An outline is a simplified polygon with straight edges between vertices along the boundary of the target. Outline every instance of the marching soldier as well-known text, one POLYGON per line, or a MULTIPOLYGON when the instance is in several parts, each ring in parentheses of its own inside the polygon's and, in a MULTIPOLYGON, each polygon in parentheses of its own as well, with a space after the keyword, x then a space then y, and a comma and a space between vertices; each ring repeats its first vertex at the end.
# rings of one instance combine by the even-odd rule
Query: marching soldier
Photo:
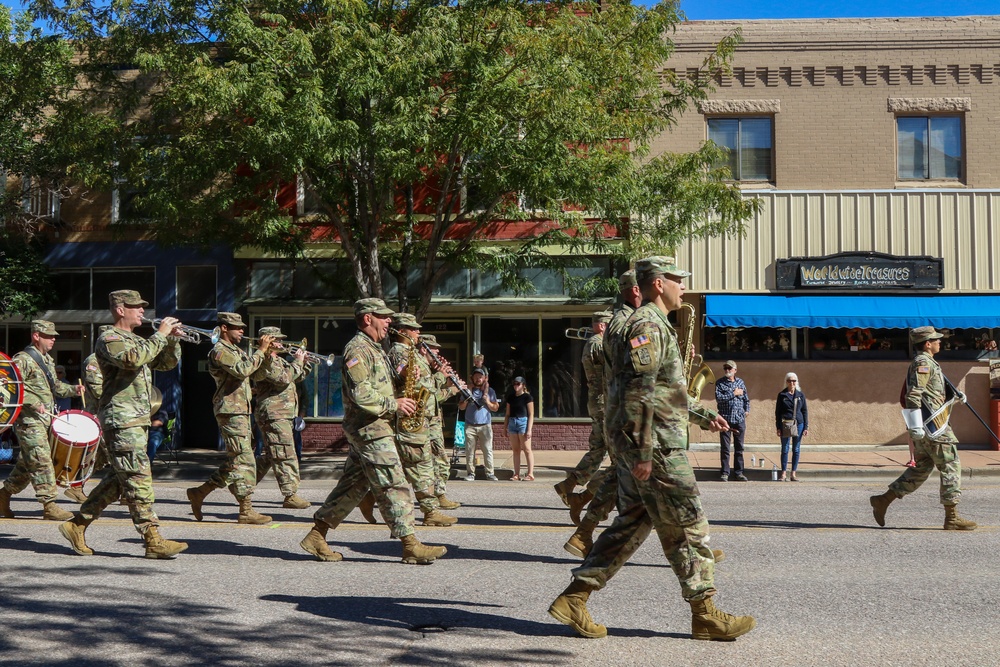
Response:
POLYGON ((600 467, 608 451, 604 435, 605 401, 604 355, 603 350, 604 334, 613 314, 609 310, 593 313, 591 326, 595 333, 585 343, 582 358, 582 363, 588 384, 588 413, 591 419, 591 431, 589 437, 589 450, 582 457, 574 469, 568 472, 565 480, 555 485, 555 490, 566 505, 571 508, 571 514, 574 524, 578 524, 581 511, 593 497, 593 491, 589 489, 581 494, 572 494, 576 485, 587 486, 600 467))
MULTIPOLYGON (((302 348, 296 351, 290 363, 279 355, 279 350, 276 345, 270 349, 271 362, 269 366, 260 368, 251 375, 256 394, 256 404, 255 419, 264 437, 265 442, 263 454, 257 460, 256 471, 257 483, 263 478, 269 468, 273 470, 280 489, 284 497, 283 507, 294 509, 308 508, 310 503, 296 494, 300 483, 299 463, 296 455, 292 427, 294 418, 298 413, 298 394, 296 385, 311 372, 311 365, 306 362, 306 352, 302 348)), ((258 332, 259 337, 270 336, 279 342, 287 338, 278 327, 263 327, 258 332)))
MULTIPOLYGON (((884 526, 886 511, 892 502, 913 492, 925 482, 934 468, 940 472, 940 500, 945 509, 944 530, 974 530, 978 525, 957 515, 957 505, 961 496, 961 466, 957 449, 958 440, 948 422, 950 414, 949 395, 950 389, 940 366, 933 358, 940 351, 942 334, 930 326, 914 328, 910 333, 910 341, 917 352, 909 367, 905 385, 904 416, 916 455, 916 467, 905 469, 904 473, 891 484, 885 493, 870 498, 875 520, 879 526, 884 526), (938 418, 924 423, 925 415, 933 415, 940 412, 938 418)), ((954 397, 954 402, 966 403, 966 396, 959 391, 954 397)))
POLYGON ((55 415, 55 397, 72 397, 83 393, 83 386, 74 386, 55 379, 55 364, 50 354, 58 334, 53 323, 45 320, 34 320, 31 324, 31 344, 11 359, 21 373, 24 395, 21 413, 14 425, 14 430, 21 448, 21 453, 14 468, 0 490, 0 518, 15 518, 9 503, 11 497, 26 488, 31 483, 37 499, 43 506, 43 519, 65 522, 72 514, 58 507, 55 502, 57 495, 56 479, 50 452, 49 431, 50 422, 55 415))
POLYGON ((120 290, 109 293, 109 306, 115 318, 114 326, 102 332, 97 341, 96 354, 103 383, 97 411, 113 473, 104 477, 72 519, 60 525, 60 531, 78 555, 91 555, 95 552, 85 542, 85 531, 110 503, 122 497, 126 500, 135 527, 145 542, 145 557, 152 559, 172 559, 187 548, 187 543, 163 539, 159 533, 159 521, 153 509, 154 497, 150 464, 147 454, 148 430, 150 422, 152 383, 152 370, 168 371, 176 367, 180 359, 181 350, 177 339, 169 336, 180 323, 175 318, 166 317, 148 340, 133 334, 134 329, 141 325, 146 303, 136 290, 120 290))
MULTIPOLYGON (((624 349, 622 334, 629 317, 641 305, 642 295, 637 285, 634 270, 628 270, 619 276, 619 296, 613 307, 610 320, 604 332, 602 349, 604 370, 603 376, 605 397, 604 414, 605 424, 609 423, 613 411, 621 408, 616 395, 610 390, 613 360, 624 354, 624 349)), ((597 526, 609 516, 617 500, 618 479, 613 440, 609 437, 605 440, 611 460, 611 466, 593 477, 598 482, 584 518, 572 521, 579 526, 564 546, 565 551, 585 559, 593 545, 593 533, 597 526)), ((574 510, 579 504, 573 504, 574 510)))
POLYGON ((437 412, 436 402, 432 396, 438 391, 429 366, 421 353, 412 354, 417 343, 421 326, 411 313, 395 313, 392 322, 396 332, 388 356, 397 378, 396 387, 397 395, 404 396, 407 379, 417 387, 425 397, 422 405, 418 404, 417 411, 425 416, 419 427, 412 430, 406 426, 404 417, 397 416, 396 433, 397 446, 404 472, 413 489, 418 504, 424 514, 423 525, 432 526, 450 526, 457 522, 457 518, 440 513, 440 506, 436 493, 436 474, 430 439, 429 418, 437 412), (410 368, 411 355, 415 366, 410 368), (413 373, 419 374, 413 381, 413 373))
POLYGON ((704 640, 731 640, 755 628, 753 616, 735 617, 713 607, 715 554, 708 547, 708 527, 692 469, 686 455, 689 420, 716 432, 727 427, 725 420, 689 397, 676 334, 666 316, 681 306, 684 289, 683 278, 690 274, 675 267, 673 258, 651 257, 636 263, 636 277, 645 301, 627 321, 624 337, 627 355, 615 360, 610 387, 620 402, 609 419, 608 430, 617 459, 620 513, 611 526, 601 534, 581 566, 573 570, 573 581, 548 609, 551 616, 575 629, 583 637, 606 637, 607 629, 593 621, 585 605, 592 591, 603 588, 654 528, 692 611, 692 638, 704 640))
POLYGON ((227 459, 207 482, 186 491, 196 520, 202 521, 202 504, 209 494, 217 488, 229 487, 239 504, 238 524, 264 525, 272 521, 270 516, 260 514, 254 510, 251 498, 256 485, 257 473, 253 449, 250 423, 251 397, 249 377, 260 369, 267 371, 271 364, 270 348, 275 339, 269 335, 262 335, 258 341, 258 347, 250 356, 239 348, 246 326, 239 313, 219 312, 218 319, 221 335, 219 341, 209 354, 209 372, 215 381, 216 389, 213 400, 213 409, 226 447, 227 459))
MULTIPOLYGON (((447 374, 453 372, 445 360, 444 365, 433 369, 433 383, 428 387, 431 391, 432 405, 429 421, 431 452, 434 460, 435 478, 435 492, 439 505, 443 509, 457 509, 461 504, 446 497, 447 484, 451 471, 451 463, 447 455, 443 431, 443 403, 458 392, 458 387, 451 383, 447 374)), ((435 350, 440 349, 440 345, 433 334, 421 334, 418 341, 435 350)), ((430 354, 424 351, 426 364, 431 365, 432 361, 430 354)))
POLYGON ((386 336, 393 311, 387 308, 381 299, 367 298, 356 302, 354 308, 358 333, 344 348, 343 381, 344 412, 343 429, 351 447, 342 476, 321 507, 314 515, 314 525, 299 546, 321 561, 333 562, 342 560, 342 554, 331 550, 326 540, 328 529, 336 527, 357 505, 369 488, 373 490, 383 518, 394 537, 401 540, 403 549, 402 562, 409 564, 428 564, 447 553, 446 548, 423 545, 416 537, 413 524, 412 502, 396 446, 393 425, 397 416, 413 414, 417 402, 407 397, 394 397, 393 369, 380 343, 386 336))

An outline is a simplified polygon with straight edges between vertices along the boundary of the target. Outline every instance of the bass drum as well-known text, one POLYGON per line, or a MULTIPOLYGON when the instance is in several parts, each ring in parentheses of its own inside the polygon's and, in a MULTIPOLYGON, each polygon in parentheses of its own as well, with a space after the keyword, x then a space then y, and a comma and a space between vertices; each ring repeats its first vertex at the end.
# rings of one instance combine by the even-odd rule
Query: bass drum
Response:
POLYGON ((88 412, 77 410, 62 411, 53 418, 50 428, 50 438, 51 454, 57 485, 65 487, 82 487, 90 477, 93 471, 101 435, 101 430, 98 420, 88 412))
POLYGON ((23 404, 24 392, 23 382, 18 367, 6 354, 0 352, 0 433, 11 427, 18 418, 23 404))

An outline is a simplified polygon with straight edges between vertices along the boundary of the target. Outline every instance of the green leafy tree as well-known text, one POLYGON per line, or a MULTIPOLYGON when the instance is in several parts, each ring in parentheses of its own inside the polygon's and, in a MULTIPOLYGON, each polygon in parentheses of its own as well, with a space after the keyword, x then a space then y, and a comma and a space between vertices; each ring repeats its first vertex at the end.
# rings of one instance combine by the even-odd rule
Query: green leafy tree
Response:
POLYGON ((295 258, 310 241, 335 242, 348 261, 359 296, 384 296, 383 273, 396 277, 401 308, 426 313, 434 288, 452 267, 476 267, 499 274, 503 286, 523 294, 532 288, 521 272, 527 266, 564 267, 591 252, 630 256, 671 249, 689 235, 736 232, 755 206, 723 181, 712 146, 688 156, 650 156, 650 145, 692 101, 704 97, 713 71, 725 66, 739 35, 721 42, 699 76, 671 76, 663 69, 674 47, 668 36, 680 20, 676 4, 668 2, 645 8, 622 2, 591 4, 521 0, 313 0, 97 2, 40 0, 32 5, 81 50, 82 74, 91 79, 79 99, 82 108, 104 108, 115 121, 98 132, 90 165, 76 168, 89 184, 127 183, 136 192, 134 216, 154 220, 157 237, 166 242, 227 242, 295 258), (279 193, 297 178, 318 203, 318 213, 304 220, 291 217, 279 193), (420 294, 413 309, 408 301, 410 275, 416 275, 420 294), (502 230, 520 230, 502 243, 490 242, 502 230))
POLYGON ((0 6, 0 187, 0 285, 4 286, 0 299, 0 312, 5 317, 19 315, 28 318, 50 304, 52 296, 47 268, 43 261, 41 232, 45 224, 54 223, 45 204, 61 196, 60 183, 65 172, 64 151, 60 148, 59 127, 62 120, 55 111, 70 92, 73 83, 72 52, 64 40, 43 33, 33 25, 33 15, 23 12, 13 14, 7 6, 0 6))

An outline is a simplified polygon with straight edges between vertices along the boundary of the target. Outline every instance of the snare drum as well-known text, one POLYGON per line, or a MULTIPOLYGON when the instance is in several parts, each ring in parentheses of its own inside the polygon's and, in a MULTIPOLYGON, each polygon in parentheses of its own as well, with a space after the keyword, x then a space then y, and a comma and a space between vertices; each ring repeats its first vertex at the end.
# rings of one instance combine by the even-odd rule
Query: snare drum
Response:
POLYGON ((51 455, 58 485, 65 487, 82 487, 92 474, 101 436, 100 425, 96 418, 88 412, 77 410, 62 411, 53 418, 50 428, 50 437, 51 455))

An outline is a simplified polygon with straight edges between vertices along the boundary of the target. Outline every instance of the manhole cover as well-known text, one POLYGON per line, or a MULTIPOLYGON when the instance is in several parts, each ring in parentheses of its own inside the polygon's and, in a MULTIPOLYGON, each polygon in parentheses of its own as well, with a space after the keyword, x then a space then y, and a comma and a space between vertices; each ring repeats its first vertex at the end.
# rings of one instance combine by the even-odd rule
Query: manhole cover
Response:
POLYGON ((413 626, 409 629, 414 632, 427 633, 438 633, 447 631, 447 628, 442 625, 436 624, 425 624, 423 625, 419 625, 413 626))

